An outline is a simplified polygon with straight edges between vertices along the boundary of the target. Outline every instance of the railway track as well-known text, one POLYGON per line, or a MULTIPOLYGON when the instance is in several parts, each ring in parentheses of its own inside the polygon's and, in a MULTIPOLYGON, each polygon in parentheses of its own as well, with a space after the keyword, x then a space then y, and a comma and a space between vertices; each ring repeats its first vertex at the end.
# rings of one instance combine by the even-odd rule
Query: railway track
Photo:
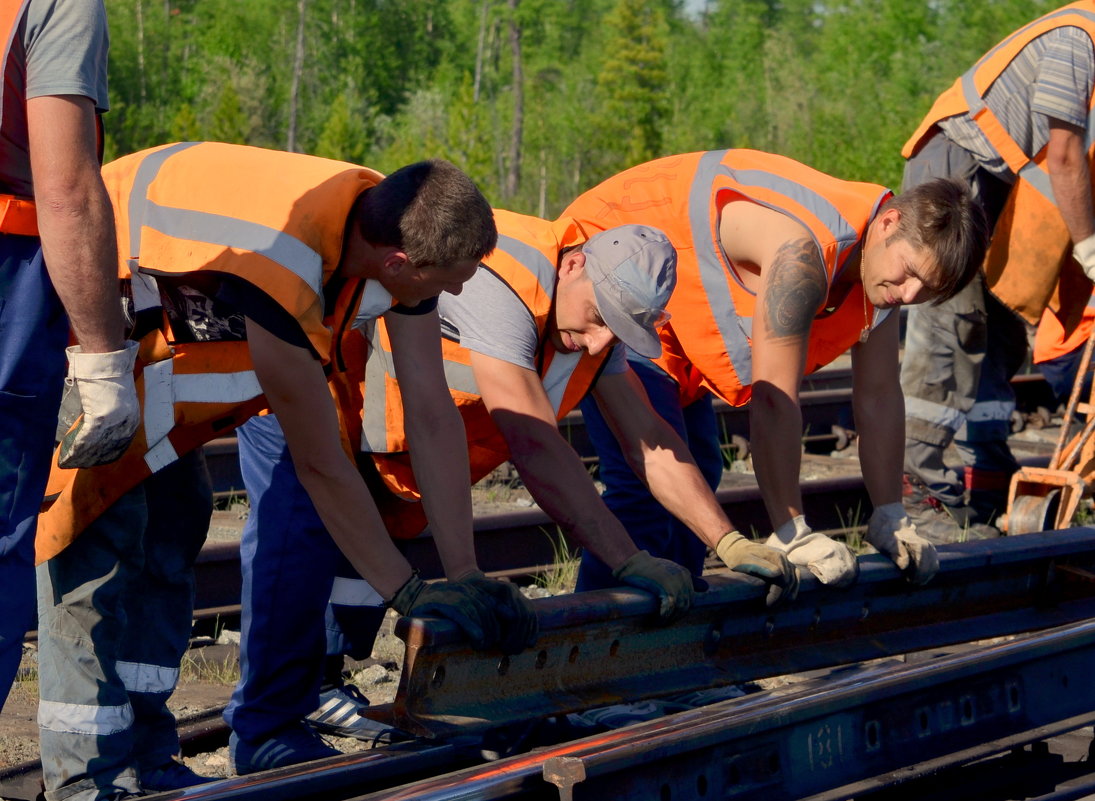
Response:
MULTIPOLYGON (((373 708, 371 715, 419 736, 411 742, 157 796, 176 799, 577 799, 838 798, 883 792, 951 765, 982 759, 1088 725, 1095 719, 1095 686, 1089 681, 1095 638, 1095 529, 1073 529, 944 547, 939 576, 926 587, 912 587, 882 556, 863 557, 860 580, 847 590, 831 590, 806 575, 799 600, 783 608, 766 610, 760 583, 730 574, 711 576, 711 586, 686 618, 664 629, 648 625, 654 603, 648 595, 621 589, 537 600, 542 635, 534 648, 514 657, 473 651, 448 621, 404 618, 396 626, 407 652, 395 703, 373 708), (666 698, 678 712, 620 728, 597 731, 560 727, 569 715, 616 702, 666 698), (824 669, 805 681, 691 707, 680 699, 715 688, 824 669), (953 649, 972 638, 1016 638, 953 649), (913 661, 895 659, 911 650, 922 654, 913 661)), ((213 721, 192 737, 217 746, 227 735, 213 721)), ((1078 769, 1068 778, 1076 788, 1092 778, 1078 769)))
MULTIPOLYGON (((714 590, 681 625, 651 630, 645 623, 649 598, 622 590, 538 601, 544 635, 535 651, 512 658, 471 653, 444 621, 401 621, 399 634, 409 646, 396 702, 374 714, 418 735, 412 742, 152 798, 361 798, 552 798, 842 798, 872 795, 896 801, 948 769, 977 775, 970 761, 996 759, 996 779, 1004 769, 1027 770, 1020 748, 1092 723, 1095 707, 1083 680, 1095 648, 1095 631, 1077 623, 1095 615, 1095 535, 1088 532, 1053 533, 947 548, 940 580, 913 591, 884 560, 867 560, 861 581, 848 593, 834 593, 806 580, 801 600, 788 610, 764 611, 759 589, 746 581, 714 582, 714 590), (690 708, 624 729, 562 738, 556 721, 606 703, 744 682, 808 670, 828 672, 815 680, 690 708), (952 646, 972 639, 1034 631, 1067 623, 1072 627, 1046 635, 1027 635, 1005 651, 952 646), (1045 684, 1047 676, 1085 685, 1082 691, 1027 697, 1028 689, 1045 684), (832 758, 810 785, 802 784, 801 765, 832 758), (909 758, 888 753, 894 737, 919 745, 909 758), (964 721, 966 704, 1003 713, 977 717, 978 727, 964 721), (893 656, 933 649, 932 659, 893 661, 893 656), (759 729, 772 732, 764 751, 756 746, 759 729), (979 570, 993 575, 989 582, 974 579, 979 570), (944 725, 945 708, 959 724, 944 725), (1049 705, 1049 716, 1029 712, 1049 705)), ((556 529, 537 509, 477 519, 476 538, 481 566, 497 575, 529 575, 554 562, 556 529)), ((850 412, 846 376, 834 375, 804 394, 808 431, 805 447, 831 451, 848 443, 850 412)), ((238 614, 239 572, 237 543, 208 544, 197 565, 200 618, 238 614)), ((803 483, 806 511, 818 529, 841 529, 869 508, 859 476, 803 483)), ((765 530, 767 516, 755 487, 721 490, 719 499, 739 528, 765 530)), ((184 727, 187 754, 224 746, 227 733, 216 710, 184 727)), ((0 772, 0 798, 34 798, 35 765, 0 772)), ((1062 771, 1046 797, 1080 797, 1095 781, 1082 765, 1062 771)), ((223 439, 206 448, 219 491, 230 485, 235 443, 223 439)), ((427 577, 441 574, 429 535, 408 543, 408 555, 427 577)), ((1017 382, 1021 407, 1029 415, 1047 400, 1043 382, 1032 376, 1017 382)), ((738 447, 747 447, 743 412, 719 408, 722 425, 738 447)), ((567 420, 569 438, 581 454, 590 455, 579 416, 567 420)), ((1029 759, 1045 755, 1036 744, 1029 759)))

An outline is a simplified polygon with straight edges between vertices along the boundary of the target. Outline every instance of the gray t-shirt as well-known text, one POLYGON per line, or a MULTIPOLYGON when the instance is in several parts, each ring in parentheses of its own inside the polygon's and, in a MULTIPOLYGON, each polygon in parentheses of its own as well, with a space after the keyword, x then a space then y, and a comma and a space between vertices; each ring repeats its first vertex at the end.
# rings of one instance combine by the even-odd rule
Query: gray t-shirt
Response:
MULTIPOLYGON (((439 296, 438 307, 443 335, 456 341, 469 350, 533 370, 537 370, 537 358, 541 348, 541 343, 532 314, 520 298, 497 274, 481 266, 470 281, 464 284, 460 296, 444 293, 439 296)), ((627 369, 624 347, 615 347, 606 362, 603 374, 624 373, 627 369)))
POLYGON ((106 13, 103 0, 30 0, 13 41, 4 73, 3 108, 0 129, 0 148, 5 156, 0 161, 0 191, 25 196, 33 195, 30 171, 27 123, 24 98, 60 95, 77 95, 91 98, 99 111, 107 110, 107 61, 109 42, 106 13))
MULTIPOLYGON (((1012 138, 1028 156, 1035 156, 1048 142, 1050 117, 1086 129, 1090 102, 1095 86, 1095 51, 1090 37, 1079 27, 1065 26, 1047 32, 1027 44, 990 87, 985 97, 986 104, 1012 138)), ((942 120, 939 124, 948 139, 972 153, 985 168, 1010 183, 1014 180, 1014 175, 988 142, 984 135, 967 114, 942 120)), ((1087 140, 1090 145, 1090 131, 1087 140)))

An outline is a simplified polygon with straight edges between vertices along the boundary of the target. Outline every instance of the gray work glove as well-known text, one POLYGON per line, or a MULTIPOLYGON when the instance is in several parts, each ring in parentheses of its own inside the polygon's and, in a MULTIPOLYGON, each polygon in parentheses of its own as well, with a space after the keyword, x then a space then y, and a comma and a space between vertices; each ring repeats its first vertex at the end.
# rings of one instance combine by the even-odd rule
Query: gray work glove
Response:
POLYGON ((501 623, 501 635, 499 646, 503 653, 516 654, 535 643, 538 635, 538 619, 532 602, 524 596, 515 584, 486 577, 481 571, 476 570, 457 579, 459 584, 471 587, 481 594, 493 608, 501 623))
POLYGON ((485 650, 495 647, 502 636, 498 618, 483 594, 472 586, 455 582, 445 581, 428 584, 424 582, 415 574, 393 596, 388 605, 404 616, 441 617, 455 623, 467 636, 476 650, 485 650))
POLYGON ((909 520, 902 504, 896 502, 877 507, 872 514, 868 526, 867 541, 879 551, 893 561, 910 582, 919 585, 927 583, 938 572, 939 564, 937 552, 931 543, 918 535, 914 524, 909 520))
POLYGON ((694 591, 691 573, 681 565, 666 559, 654 557, 644 550, 635 554, 612 572, 615 579, 627 585, 641 589, 656 596, 659 602, 657 617, 659 622, 668 623, 684 615, 691 607, 694 591))
POLYGON ((140 409, 135 391, 133 371, 138 348, 137 342, 128 341, 122 350, 105 353, 84 353, 79 346, 67 347, 68 367, 60 417, 65 430, 61 437, 58 463, 61 468, 90 467, 115 461, 125 452, 140 422, 140 409))
POLYGON ((807 568, 824 584, 836 587, 846 586, 854 582, 858 574, 858 563, 847 547, 823 534, 812 532, 801 514, 780 526, 766 541, 767 545, 784 552, 792 563, 807 568))
POLYGON ((782 600, 791 601, 797 596, 799 584, 797 570, 784 553, 772 547, 750 540, 734 530, 723 536, 716 545, 716 553, 726 566, 735 571, 758 578, 769 585, 766 601, 767 606, 773 606, 782 600))

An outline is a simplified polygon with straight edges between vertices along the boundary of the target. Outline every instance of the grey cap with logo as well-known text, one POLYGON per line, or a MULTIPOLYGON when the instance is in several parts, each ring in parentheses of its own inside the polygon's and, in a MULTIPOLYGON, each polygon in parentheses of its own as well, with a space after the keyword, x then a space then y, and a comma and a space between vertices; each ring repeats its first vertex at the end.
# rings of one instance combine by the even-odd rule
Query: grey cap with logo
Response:
POLYGON ((655 358, 661 355, 661 343, 657 330, 670 318, 665 308, 676 282, 677 253, 665 233, 655 228, 639 225, 623 225, 594 235, 580 248, 586 257, 585 271, 593 283, 596 302, 601 315, 609 329, 627 346, 643 357, 655 358))

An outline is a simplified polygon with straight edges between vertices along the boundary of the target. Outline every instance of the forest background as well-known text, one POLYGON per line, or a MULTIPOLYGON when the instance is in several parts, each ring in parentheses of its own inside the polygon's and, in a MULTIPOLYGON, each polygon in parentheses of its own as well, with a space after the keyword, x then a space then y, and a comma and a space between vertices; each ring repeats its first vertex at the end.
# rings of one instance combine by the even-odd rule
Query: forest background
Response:
POLYGON ((578 193, 626 167, 667 154, 742 146, 788 155, 834 175, 899 188, 902 145, 942 90, 1010 31, 1061 4, 1028 0, 454 0, 106 0, 111 30, 110 113, 105 117, 107 159, 154 145, 183 140, 218 140, 308 153, 360 163, 385 172, 424 158, 443 156, 465 169, 497 207, 554 218, 578 193))

